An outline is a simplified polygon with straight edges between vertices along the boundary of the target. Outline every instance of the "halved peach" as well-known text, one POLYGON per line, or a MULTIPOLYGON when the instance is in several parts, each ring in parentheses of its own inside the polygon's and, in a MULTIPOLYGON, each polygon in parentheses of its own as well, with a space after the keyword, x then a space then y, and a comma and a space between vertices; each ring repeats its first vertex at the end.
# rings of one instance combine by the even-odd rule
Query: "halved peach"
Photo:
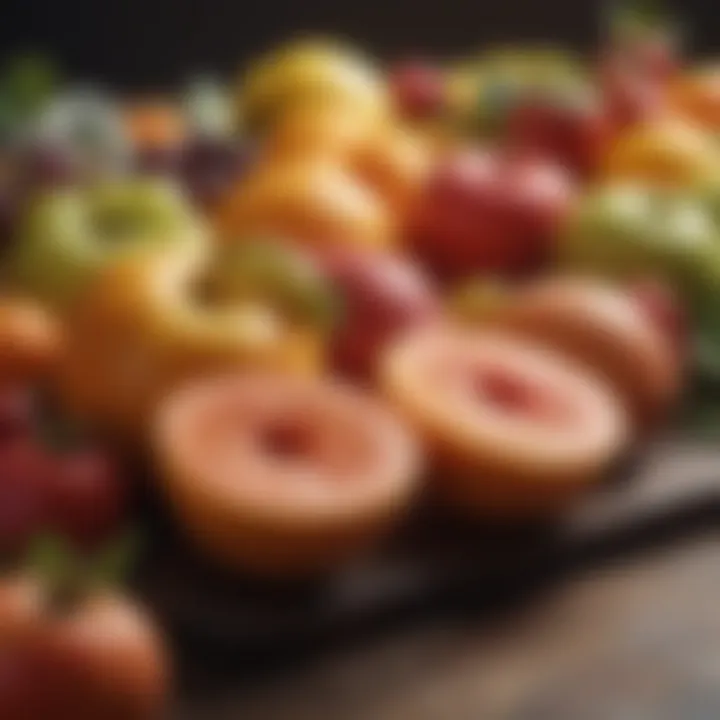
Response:
POLYGON ((495 313, 493 320, 499 327, 512 330, 570 355, 601 376, 620 396, 638 428, 642 429, 656 425, 667 416, 669 410, 680 395, 683 385, 682 363, 675 345, 629 293, 602 281, 579 277, 546 279, 523 290, 500 311, 495 313))
POLYGON ((433 453, 436 473, 434 479, 438 494, 450 504, 476 516, 493 519, 534 519, 558 513, 596 482, 625 447, 628 435, 627 418, 620 404, 609 389, 580 366, 558 354, 521 339, 491 331, 472 331, 447 327, 422 330, 406 337, 388 351, 383 359, 381 377, 385 393, 419 431, 433 453))
POLYGON ((170 395, 158 411, 153 436, 154 449, 167 495, 183 528, 207 556, 230 568, 268 576, 300 576, 327 571, 370 546, 388 530, 407 507, 416 488, 421 463, 419 449, 411 432, 384 404, 359 390, 327 379, 300 379, 272 373, 254 373, 201 380, 170 395))

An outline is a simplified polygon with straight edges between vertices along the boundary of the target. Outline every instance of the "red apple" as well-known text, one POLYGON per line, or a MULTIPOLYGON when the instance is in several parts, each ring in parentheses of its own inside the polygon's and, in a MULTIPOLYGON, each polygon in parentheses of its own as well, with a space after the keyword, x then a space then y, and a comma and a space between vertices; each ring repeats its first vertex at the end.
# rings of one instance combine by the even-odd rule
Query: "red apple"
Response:
POLYGON ((337 289, 340 308, 340 320, 333 339, 333 354, 337 368, 349 374, 366 378, 373 375, 376 361, 381 348, 401 332, 437 317, 440 312, 440 303, 431 282, 421 269, 406 258, 382 252, 341 249, 321 255, 320 266, 337 289))
POLYGON ((436 274, 445 279, 455 279, 485 272, 511 276, 516 276, 536 269, 551 256, 557 231, 569 208, 573 193, 573 186, 568 173, 559 165, 524 153, 508 154, 477 148, 459 150, 438 167, 418 205, 410 227, 411 242, 419 256, 436 274))
POLYGON ((391 70, 389 82, 392 97, 396 107, 401 116, 412 120, 423 119, 436 116, 444 110, 447 100, 447 85, 445 76, 439 68, 428 62, 419 60, 403 62, 391 70))
POLYGON ((607 137, 607 124, 600 103, 591 98, 586 99, 580 98, 572 102, 561 102, 530 97, 518 104, 511 112, 508 121, 508 141, 511 147, 551 158, 583 180, 595 174, 601 160, 607 137))

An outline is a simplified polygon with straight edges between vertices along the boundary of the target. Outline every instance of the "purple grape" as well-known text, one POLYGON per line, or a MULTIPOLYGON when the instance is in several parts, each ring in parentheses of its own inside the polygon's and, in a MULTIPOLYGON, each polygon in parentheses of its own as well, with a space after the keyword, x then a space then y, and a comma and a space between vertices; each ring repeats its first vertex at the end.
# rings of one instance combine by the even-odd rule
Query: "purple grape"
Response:
POLYGON ((139 151, 135 159, 135 168, 140 175, 165 176, 176 177, 180 170, 181 152, 176 148, 169 148, 156 147, 152 148, 147 148, 139 151))
POLYGON ((189 194, 199 205, 206 207, 216 202, 248 168, 250 154, 247 148, 227 140, 210 138, 197 138, 187 146, 181 160, 180 169, 180 176, 189 194))
POLYGON ((78 181, 79 169, 72 152, 68 149, 46 143, 30 146, 20 152, 17 161, 17 168, 16 189, 23 198, 36 192, 70 185, 78 181))

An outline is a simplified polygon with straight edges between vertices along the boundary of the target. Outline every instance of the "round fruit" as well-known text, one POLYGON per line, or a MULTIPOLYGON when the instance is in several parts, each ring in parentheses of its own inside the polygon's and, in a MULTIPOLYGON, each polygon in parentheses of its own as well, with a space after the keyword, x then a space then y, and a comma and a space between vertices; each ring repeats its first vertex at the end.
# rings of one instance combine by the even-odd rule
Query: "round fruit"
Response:
POLYGON ((412 120, 420 120, 440 116, 446 109, 449 98, 448 80, 440 68, 425 61, 408 61, 398 65, 391 70, 389 82, 391 95, 396 109, 400 116, 412 120))
POLYGON ((359 146, 354 155, 350 157, 350 169, 389 204, 403 221, 419 200, 426 184, 429 180, 436 154, 429 140, 418 133, 391 126, 368 137, 365 143, 359 146))
POLYGON ((213 208, 241 178, 249 165, 251 154, 248 149, 234 142, 219 138, 199 137, 187 143, 180 155, 178 165, 179 176, 190 197, 202 208, 213 208))
POLYGON ((513 275, 535 270, 553 254, 557 230, 568 209, 574 191, 569 176, 561 167, 524 156, 507 156, 483 150, 465 150, 450 155, 436 170, 419 198, 415 215, 411 221, 411 238, 414 248, 431 269, 444 278, 465 277, 483 272, 513 275))
POLYGON ((49 304, 64 310, 81 294, 85 286, 105 266, 132 252, 144 251, 149 248, 173 248, 186 245, 196 245, 204 240, 204 229, 181 195, 171 184, 155 179, 135 179, 91 186, 43 195, 32 204, 23 220, 14 260, 14 274, 21 287, 49 304))
POLYGON ((680 119, 669 118, 630 127, 621 134, 607 156, 604 171, 607 178, 637 181, 646 183, 686 187, 691 187, 717 181, 720 164, 720 154, 713 137, 701 129, 680 119))
POLYGON ((59 323, 40 305, 30 300, 13 297, 0 298, 0 382, 35 381, 48 377, 56 368, 62 348, 62 333, 59 323))
POLYGON ((356 112, 371 117, 387 113, 387 94, 381 75, 367 58, 353 49, 331 41, 303 40, 283 46, 257 61, 240 85, 239 96, 240 116, 252 127, 262 127, 292 107, 318 101, 350 106, 356 112))
POLYGON ((357 181, 337 163, 320 158, 304 158, 262 167, 238 185, 221 204, 216 215, 216 223, 221 238, 233 242, 246 237, 277 236, 299 241, 311 246, 339 245, 383 248, 394 242, 394 227, 389 208, 371 191, 357 181))
POLYGON ((314 101, 293 106, 283 113, 273 124, 269 130, 263 144, 264 159, 270 162, 281 161, 304 157, 320 156, 330 159, 346 160, 359 146, 364 144, 380 124, 377 120, 366 117, 354 111, 351 107, 341 106, 325 101, 314 101))
POLYGON ((376 542, 405 510, 415 490, 419 469, 418 447, 404 426, 382 404, 356 389, 327 380, 303 380, 269 374, 252 374, 201 381, 175 393, 161 406, 154 433, 155 450, 169 498, 183 527, 208 556, 229 567, 272 576, 302 576, 330 570, 376 542))
POLYGON ((317 372, 322 363, 323 333, 311 324, 301 325, 289 321, 268 302, 239 301, 219 304, 203 296, 204 281, 211 276, 210 259, 194 251, 168 253, 164 251, 133 256, 114 265, 101 275, 69 316, 67 351, 63 355, 58 380, 59 393, 73 413, 130 439, 142 437, 157 400, 177 383, 198 375, 241 368, 264 368, 302 374, 317 372))
POLYGON ((598 374, 619 396, 635 422, 640 427, 655 425, 666 416, 669 409, 678 398, 682 388, 682 375, 678 362, 677 347, 668 341, 666 333, 650 320, 640 304, 628 294, 610 285, 584 278, 562 278, 542 281, 517 294, 513 301, 493 318, 499 327, 516 332, 571 356, 598 374))
POLYGON ((382 362, 382 377, 385 393, 419 431, 430 449, 436 466, 435 481, 438 494, 460 510, 492 520, 529 520, 559 513, 600 478, 627 445, 626 415, 612 393, 578 364, 518 337, 489 331, 464 331, 459 329, 437 328, 413 333, 389 349, 382 362))
POLYGON ((337 290, 340 320, 333 336, 331 350, 337 367, 348 374, 365 378, 374 376, 378 358, 383 348, 399 334, 409 329, 436 319, 440 316, 439 300, 430 281, 416 265, 401 257, 384 253, 338 249, 320 256, 320 266, 337 290))
POLYGON ((132 145, 136 151, 142 151, 173 148, 178 148, 184 143, 187 133, 187 129, 180 110, 169 103, 159 100, 134 102, 124 109, 124 119, 127 135, 132 145))
POLYGON ((123 480, 113 460, 99 450, 87 449, 79 449, 57 454, 52 457, 52 470, 48 483, 48 526, 82 548, 95 547, 108 540, 118 531, 124 515, 125 491, 123 480))
POLYGON ((0 476, 0 556, 7 558, 23 552, 31 539, 44 529, 47 516, 47 487, 50 465, 47 455, 39 444, 26 436, 4 441, 0 446, 0 461, 2 465, 0 476))
POLYGON ((6 673, 13 675, 12 687, 0 688, 0 713, 4 718, 30 720, 86 718, 103 718, 107 720, 153 720, 164 712, 169 690, 169 664, 166 650, 159 633, 143 610, 126 597, 106 591, 95 591, 62 608, 53 607, 54 598, 45 590, 41 581, 31 576, 7 577, 0 585, 0 660, 6 673), (20 715, 9 714, 16 709, 22 711, 20 715))
POLYGON ((715 133, 720 130, 720 73, 715 65, 694 70, 689 73, 681 75, 672 82, 668 91, 668 102, 671 108, 679 114, 715 133))
POLYGON ((30 437, 34 427, 36 403, 34 395, 30 388, 22 385, 11 385, 7 386, 0 386, 0 447, 7 442, 30 437))

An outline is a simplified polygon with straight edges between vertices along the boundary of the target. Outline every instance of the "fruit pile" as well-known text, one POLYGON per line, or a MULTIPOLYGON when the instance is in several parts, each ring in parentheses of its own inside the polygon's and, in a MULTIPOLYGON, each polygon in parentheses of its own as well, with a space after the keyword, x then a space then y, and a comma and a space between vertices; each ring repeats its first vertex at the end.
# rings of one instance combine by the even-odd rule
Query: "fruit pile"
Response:
POLYGON ((91 717, 151 717, 163 699, 167 670, 158 634, 128 599, 95 580, 136 514, 128 466, 149 465, 148 480, 181 531, 210 563, 261 578, 303 579, 332 571, 375 546, 422 497, 479 522, 515 524, 555 518, 598 484, 618 460, 667 422, 692 379, 718 368, 720 289, 720 75, 716 67, 686 67, 669 25, 630 13, 619 20, 592 62, 547 48, 493 49, 456 65, 413 61, 384 70, 352 47, 323 40, 294 41, 257 60, 232 89, 202 79, 181 96, 117 100, 93 90, 61 88, 38 61, 11 66, 1 77, 3 292, 0 308, 0 550, 12 571, 0 585, 0 717, 15 718, 1 703, 51 702, 69 708, 73 688, 101 710, 91 717), (56 678, 42 698, 12 676, 56 678), (117 630, 111 653, 94 630, 103 621, 117 630))

